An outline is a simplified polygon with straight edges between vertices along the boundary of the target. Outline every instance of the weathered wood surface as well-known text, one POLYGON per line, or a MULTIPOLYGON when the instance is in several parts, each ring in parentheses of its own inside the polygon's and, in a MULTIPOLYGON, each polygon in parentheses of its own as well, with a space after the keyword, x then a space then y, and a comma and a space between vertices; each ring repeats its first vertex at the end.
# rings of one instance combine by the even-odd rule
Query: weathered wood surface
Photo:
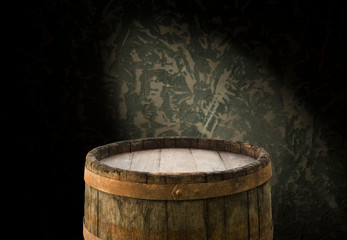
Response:
POLYGON ((272 225, 271 212, 271 203, 263 200, 269 197, 269 182, 257 188, 244 192, 228 196, 203 200, 189 201, 156 201, 136 199, 118 196, 102 192, 98 192, 86 185, 85 214, 84 221, 86 227, 93 235, 97 236, 101 239, 214 239, 218 240, 223 239, 260 239, 268 234, 272 225))
POLYGON ((134 152, 129 152, 113 155, 102 159, 99 162, 113 168, 118 168, 126 170, 135 171, 155 173, 173 173, 196 172, 208 172, 223 171, 236 168, 237 167, 242 167, 256 160, 252 157, 241 154, 222 151, 215 151, 203 149, 185 148, 164 148, 162 149, 158 149, 142 150, 134 152))
MULTIPOLYGON (((272 239, 271 189, 269 180, 263 184, 249 190, 226 196, 203 199, 178 201, 168 200, 149 200, 124 197, 97 190, 87 184, 85 186, 85 214, 84 219, 85 239, 141 239, 145 240, 156 239, 219 239, 272 239)), ((128 141, 103 146, 89 155, 90 159, 86 161, 86 168, 95 173, 117 180, 149 184, 206 183, 215 183, 253 173, 265 167, 270 163, 267 153, 261 148, 232 141, 188 138, 159 138, 128 141), (251 164, 239 161, 235 156, 240 155, 250 157, 251 164)))

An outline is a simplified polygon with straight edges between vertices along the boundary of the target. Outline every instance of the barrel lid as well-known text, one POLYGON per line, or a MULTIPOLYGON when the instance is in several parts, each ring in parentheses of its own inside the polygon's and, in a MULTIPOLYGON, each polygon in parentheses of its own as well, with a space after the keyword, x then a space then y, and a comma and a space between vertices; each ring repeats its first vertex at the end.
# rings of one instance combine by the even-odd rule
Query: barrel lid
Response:
POLYGON ((270 163, 269 154, 262 148, 247 143, 228 140, 211 139, 188 137, 163 137, 161 138, 147 138, 117 142, 101 146, 93 149, 87 154, 85 166, 87 170, 104 177, 127 182, 134 182, 151 184, 196 183, 221 181, 251 174, 266 167, 270 163))

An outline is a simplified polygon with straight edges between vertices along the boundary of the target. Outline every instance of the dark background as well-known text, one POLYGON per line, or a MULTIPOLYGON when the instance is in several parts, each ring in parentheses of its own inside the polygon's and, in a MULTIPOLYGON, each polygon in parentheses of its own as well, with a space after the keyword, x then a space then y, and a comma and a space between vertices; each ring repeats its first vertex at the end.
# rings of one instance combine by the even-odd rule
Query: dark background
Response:
MULTIPOLYGON (((3 132, 9 133, 6 139, 8 145, 4 151, 10 155, 5 162, 4 173, 13 172, 21 187, 12 187, 8 195, 15 196, 12 201, 21 201, 19 211, 7 219, 10 225, 20 226, 19 230, 12 232, 13 236, 24 233, 39 239, 82 239, 82 227, 84 192, 83 172, 85 155, 88 151, 97 146, 122 139, 116 124, 110 119, 101 81, 102 71, 99 43, 102 34, 100 30, 102 9, 108 5, 108 1, 51 0, 53 1, 26 1, 3 8, 3 38, 7 41, 2 47, 6 57, 4 87, 2 93, 5 113, 2 117, 5 121, 3 132)), ((338 0, 321 3, 317 1, 293 1, 289 3, 282 1, 248 1, 239 5, 245 5, 246 10, 224 10, 223 4, 215 1, 196 1, 206 9, 202 17, 217 16, 242 15, 244 19, 254 25, 254 29, 266 24, 269 37, 285 31, 296 38, 302 51, 298 56, 306 63, 297 65, 301 80, 305 85, 298 94, 309 98, 302 98, 309 103, 311 111, 321 116, 322 121, 330 122, 328 131, 339 133, 340 148, 346 148, 345 86, 346 52, 346 8, 338 0), (329 108, 322 110, 321 106, 333 100, 329 108)), ((329 226, 311 226, 309 218, 300 234, 293 234, 294 238, 288 238, 288 232, 282 232, 275 227, 275 239, 319 239, 319 231, 324 232, 321 239, 344 239, 347 233, 345 213, 335 214, 345 219, 335 219, 327 209, 322 209, 332 219, 329 226), (324 228, 336 233, 327 233, 324 228), (337 222, 339 226, 332 226, 337 222)), ((199 11, 193 3, 178 1, 176 10, 187 15, 199 11)), ((285 62, 278 55, 277 60, 269 63, 270 70, 280 75, 285 62)), ((274 52, 283 51, 285 56, 287 42, 278 38, 272 48, 274 52)), ((240 42, 252 39, 258 39, 259 31, 255 30, 239 38, 240 42)), ((346 212, 346 191, 341 195, 342 211, 346 212)), ((150 10, 152 6, 144 1, 142 11, 150 10)), ((346 170, 346 159, 339 157, 340 165, 346 170)), ((271 38, 263 38, 261 42, 272 42, 271 38)), ((131 6, 130 2, 124 1, 123 5, 131 6)))

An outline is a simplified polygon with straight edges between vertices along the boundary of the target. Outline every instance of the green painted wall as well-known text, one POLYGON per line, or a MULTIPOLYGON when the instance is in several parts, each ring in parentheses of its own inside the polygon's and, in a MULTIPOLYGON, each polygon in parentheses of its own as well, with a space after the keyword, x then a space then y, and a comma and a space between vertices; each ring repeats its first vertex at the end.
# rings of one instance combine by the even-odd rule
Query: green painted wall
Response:
MULTIPOLYGON (((107 6, 102 13, 100 46, 107 103, 120 139, 160 136, 194 136, 245 141, 264 147, 271 154, 273 165, 272 192, 276 239, 301 239, 330 238, 346 232, 346 219, 343 212, 346 208, 346 177, 342 166, 345 166, 345 152, 340 149, 347 145, 340 133, 331 127, 333 123, 323 118, 325 108, 333 108, 340 96, 324 96, 324 89, 329 83, 317 78, 323 72, 322 68, 329 60, 323 48, 319 60, 311 53, 309 40, 316 36, 309 36, 310 25, 305 26, 304 11, 291 6, 285 10, 275 4, 266 6, 265 12, 257 12, 256 2, 249 5, 235 2, 224 6, 197 2, 181 5, 169 0, 165 5, 157 2, 150 6, 120 3, 107 6), (314 101, 321 97, 329 101, 317 106, 314 101)), ((319 36, 322 40, 317 48, 324 47, 326 35, 319 36)), ((312 16, 311 23, 313 27, 316 16, 312 16)), ((322 29, 322 33, 326 34, 328 30, 322 29)))

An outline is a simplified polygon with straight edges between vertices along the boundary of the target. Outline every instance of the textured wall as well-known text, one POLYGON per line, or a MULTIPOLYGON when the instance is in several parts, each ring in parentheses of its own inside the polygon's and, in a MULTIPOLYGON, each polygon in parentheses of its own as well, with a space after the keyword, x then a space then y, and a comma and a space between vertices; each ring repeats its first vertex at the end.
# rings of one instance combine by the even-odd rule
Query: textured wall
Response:
MULTIPOLYGON (((346 131, 344 73, 346 15, 344 5, 321 4, 316 1, 293 1, 287 4, 282 1, 232 1, 227 4, 216 1, 65 1, 55 0, 21 4, 7 17, 16 24, 5 28, 13 43, 8 60, 12 74, 11 82, 17 100, 6 108, 11 147, 6 152, 17 153, 22 165, 16 174, 31 184, 26 194, 22 194, 30 207, 24 216, 40 216, 33 228, 23 225, 42 234, 45 239, 63 239, 68 235, 73 239, 81 238, 83 209, 83 165, 86 152, 96 146, 118 140, 142 137, 178 135, 197 136, 246 141, 264 147, 271 154, 273 165, 272 192, 275 239, 340 239, 347 235, 346 208, 347 204, 346 167, 346 131), (27 161, 28 156, 35 156, 35 162, 27 161), (44 166, 45 171, 37 171, 37 166, 44 166)), ((4 171, 10 171, 14 166, 6 167, 4 171)))
POLYGON ((328 38, 337 31, 324 18, 337 22, 332 15, 319 18, 324 9, 311 9, 303 3, 297 3, 278 5, 276 1, 265 6, 254 3, 209 4, 198 1, 181 4, 170 0, 165 5, 159 3, 149 6, 142 4, 112 4, 103 10, 102 21, 101 54, 105 87, 109 107, 121 139, 170 135, 197 136, 246 141, 266 148, 272 156, 274 175, 272 180, 273 192, 273 213, 276 239, 328 239, 346 233, 346 219, 343 214, 346 209, 346 177, 342 166, 346 166, 343 148, 347 145, 338 129, 331 128, 334 123, 323 118, 324 112, 333 110, 343 97, 334 93, 326 94, 325 89, 330 87, 328 80, 331 76, 324 76, 329 61, 327 45, 335 44, 328 38), (317 100, 321 101, 317 106, 313 103, 317 100))

